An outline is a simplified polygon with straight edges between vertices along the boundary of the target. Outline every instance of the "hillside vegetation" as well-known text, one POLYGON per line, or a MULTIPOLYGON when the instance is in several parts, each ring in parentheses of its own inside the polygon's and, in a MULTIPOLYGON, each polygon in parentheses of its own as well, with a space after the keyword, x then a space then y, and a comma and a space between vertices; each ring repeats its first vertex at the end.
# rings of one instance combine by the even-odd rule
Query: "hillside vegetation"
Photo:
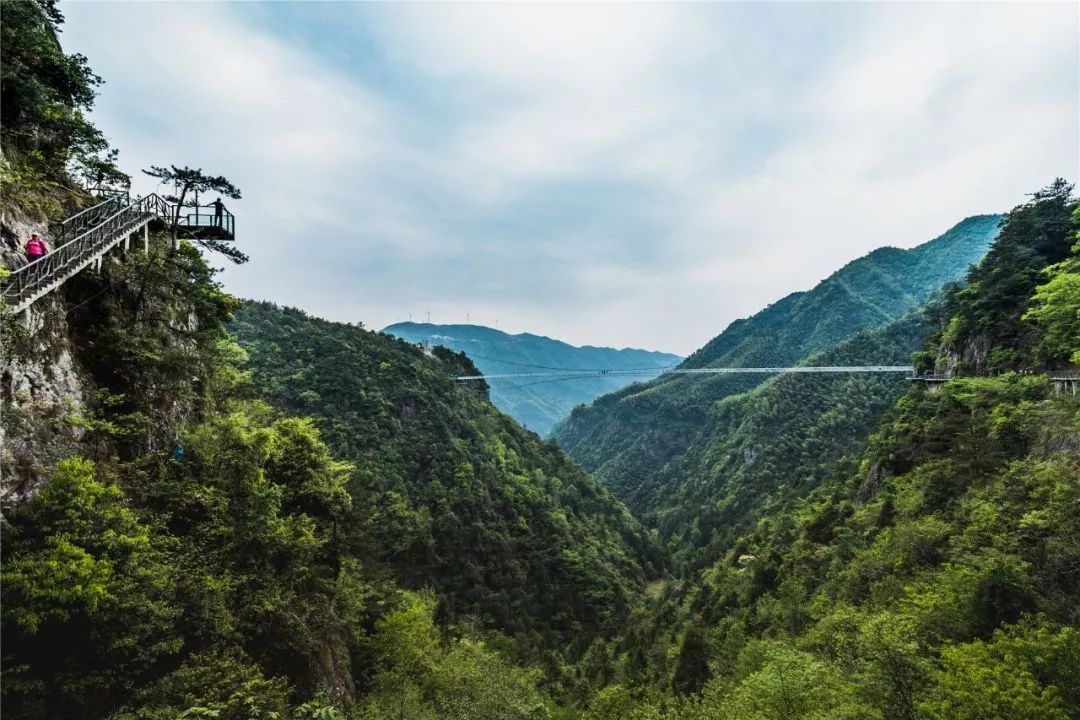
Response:
MULTIPOLYGON (((612 370, 655 370, 678 365, 683 358, 672 354, 625 348, 621 349, 588 346, 577 347, 550 338, 524 333, 513 335, 486 327, 471 325, 437 325, 417 323, 396 323, 383 331, 414 343, 425 342, 465 353, 484 374, 543 372, 547 370, 583 369, 612 370)), ((593 376, 556 381, 522 378, 491 380, 490 398, 495 406, 542 436, 549 435, 557 423, 565 419, 574 407, 621 388, 634 381, 630 376, 593 376)))
MULTIPOLYGON (((663 597, 651 638, 653 677, 639 686, 611 687, 601 698, 629 718, 1060 718, 1080 718, 1080 603, 1080 400, 1042 375, 1007 372, 995 376, 975 375, 932 386, 914 384, 893 404, 894 389, 857 381, 837 394, 824 385, 801 394, 793 376, 774 379, 748 394, 721 402, 714 411, 710 443, 670 474, 680 480, 659 519, 673 553, 684 558, 663 597), (645 688, 670 686, 674 698, 645 688)), ((1080 256, 1080 214, 1066 184, 1058 182, 1009 214, 992 252, 971 274, 972 284, 952 290, 929 312, 843 344, 821 356, 855 359, 878 343, 931 331, 926 347, 933 363, 948 361, 940 338, 974 316, 977 337, 1000 339, 987 347, 989 357, 1009 357, 1021 367, 1046 368, 1050 358, 1079 360, 1080 256), (1036 248, 1044 248, 1041 266, 1012 264, 1016 256, 1031 258, 1036 248), (1044 227, 1067 229, 1048 239, 1044 227)))
MULTIPOLYGON (((987 257, 958 284, 935 294, 998 231, 996 218, 973 219, 916 251, 878 252, 727 331, 687 363, 902 362, 915 350, 919 367, 951 372, 950 380, 930 385, 871 375, 654 382, 618 392, 576 413, 563 438, 639 509, 649 528, 562 452, 490 405, 486 383, 459 387, 452 377, 477 372, 469 357, 260 302, 242 303, 224 291, 198 247, 157 234, 147 250, 120 248, 40 301, 41 323, 25 327, 0 306, 3 516, 0 526, 0 655, 4 717, 16 720, 1006 720, 1080 720, 1080 397, 1041 371, 1080 366, 1080 210, 1068 184, 1058 180, 1007 215, 987 257), (624 445, 612 435, 620 427, 636 432, 624 445), (25 484, 9 494, 13 468, 25 484)), ((4 238, 16 213, 43 227, 50 213, 89 202, 71 175, 89 168, 100 133, 85 119, 96 83, 84 59, 64 55, 55 39, 62 20, 51 0, 2 4, 4 85, 4 238)))
POLYGON ((358 327, 329 322, 263 303, 251 303, 239 312, 232 331, 249 355, 255 389, 282 409, 312 417, 335 455, 355 466, 350 533, 408 587, 436 587, 446 612, 455 618, 469 615, 545 647, 561 643, 587 643, 599 629, 611 633, 626 616, 647 576, 655 574, 660 559, 630 513, 559 451, 496 410, 468 387, 456 387, 452 375, 477 373, 467 358, 437 347, 432 358, 410 343, 358 327))
MULTIPOLYGON (((79 450, 48 469, 47 483, 28 501, 7 509, 2 548, 4 711, 11 718, 315 718, 482 717, 543 718, 559 709, 546 691, 568 702, 589 692, 570 662, 641 610, 643 585, 659 556, 626 510, 561 454, 449 378, 472 367, 464 357, 442 352, 431 358, 403 341, 260 304, 241 316, 258 370, 254 387, 242 351, 224 328, 239 303, 219 289, 195 247, 170 251, 164 238, 154 238, 150 255, 132 253, 66 285, 62 293, 73 333, 65 340, 98 400, 81 411, 51 420, 82 427, 79 450), (287 364, 293 368, 271 396, 284 408, 298 402, 314 413, 315 422, 271 408, 254 391, 287 364), (316 358, 338 364, 340 373, 328 372, 316 358), (316 390, 331 400, 317 413, 316 390)), ((5 404, 5 431, 29 421, 16 404, 5 404)))
MULTIPOLYGON (((491 407, 480 384, 474 394, 453 384, 452 375, 476 371, 464 356, 440 350, 430 357, 402 341, 261 304, 250 308, 238 324, 257 369, 226 329, 241 304, 222 290, 197 247, 151 236, 149 250, 117 251, 49 296, 44 327, 21 328, 3 307, 3 426, 5 437, 25 439, 31 488, 4 507, 1 572, 4 717, 12 718, 158 720, 182 718, 263 719, 550 717, 589 692, 571 661, 641 611, 643 586, 660 565, 659 553, 623 507, 557 450, 491 407), (14 386, 13 374, 54 382, 58 358, 78 395, 39 414, 41 386, 14 386), (314 420, 285 411, 302 407, 314 420)), ((76 149, 35 117, 83 122, 93 83, 84 60, 72 56, 58 61, 89 94, 66 96, 53 86, 56 59, 17 67, 29 92, 8 93, 9 58, 29 58, 43 41, 53 53, 61 19, 52 2, 4 3, 5 105, 20 124, 4 126, 4 151, 52 141, 60 145, 30 160, 11 154, 29 174, 11 175, 23 198, 55 198, 53 182, 83 202, 65 163, 76 149)))
MULTIPOLYGON (((683 367, 734 366, 781 366, 798 364, 861 331, 882 327, 916 309, 947 283, 961 279, 968 268, 985 254, 997 232, 1000 215, 970 217, 939 237, 908 251, 885 247, 845 266, 808 292, 793 293, 750 318, 737 321, 686 360, 683 367)), ((765 380, 765 376, 731 375, 723 376, 675 376, 630 386, 577 409, 553 434, 560 444, 639 514, 648 515, 657 509, 645 501, 651 495, 639 485, 652 481, 665 465, 704 442, 714 405, 723 399, 749 390, 765 380)), ((906 364, 908 352, 892 355, 906 364)), ((876 364, 890 358, 871 358, 876 364)))

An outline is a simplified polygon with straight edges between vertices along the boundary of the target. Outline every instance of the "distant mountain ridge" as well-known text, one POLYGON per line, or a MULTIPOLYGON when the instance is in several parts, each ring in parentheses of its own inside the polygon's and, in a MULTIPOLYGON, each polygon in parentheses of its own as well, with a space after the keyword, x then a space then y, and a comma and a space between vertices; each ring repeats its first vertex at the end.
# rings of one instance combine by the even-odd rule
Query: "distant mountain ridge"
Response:
POLYGON ((750 318, 734 321, 719 335, 686 359, 685 367, 703 367, 722 364, 744 365, 795 362, 832 345, 855 331, 880 326, 897 319, 924 302, 944 285, 961 279, 964 272, 985 255, 996 234, 1002 215, 979 215, 964 219, 941 236, 908 250, 883 246, 845 265, 809 291, 791 293, 750 318))
MULTIPOLYGON (((592 346, 575 346, 547 337, 528 333, 510 334, 486 326, 403 322, 388 326, 383 332, 414 343, 427 342, 465 353, 484 374, 542 371, 549 369, 572 369, 649 370, 677 365, 684 358, 673 354, 629 348, 620 349, 592 346)), ((555 382, 524 379, 495 380, 491 382, 491 399, 495 405, 530 429, 544 436, 548 435, 556 424, 566 418, 574 407, 626 386, 635 379, 628 377, 589 377, 555 382)))
MULTIPOLYGON (((969 267, 983 258, 997 234, 1001 215, 980 215, 965 219, 940 236, 909 250, 885 247, 849 263, 808 291, 790 294, 751 317, 731 323, 722 333, 686 359, 683 367, 795 365, 861 332, 883 327, 923 304, 948 283, 961 280, 969 267)), ((697 447, 710 427, 715 404, 727 397, 747 392, 766 379, 758 375, 718 376, 668 376, 600 397, 589 406, 578 408, 552 434, 566 450, 640 514, 655 511, 654 500, 664 493, 653 484, 664 466, 697 447)))

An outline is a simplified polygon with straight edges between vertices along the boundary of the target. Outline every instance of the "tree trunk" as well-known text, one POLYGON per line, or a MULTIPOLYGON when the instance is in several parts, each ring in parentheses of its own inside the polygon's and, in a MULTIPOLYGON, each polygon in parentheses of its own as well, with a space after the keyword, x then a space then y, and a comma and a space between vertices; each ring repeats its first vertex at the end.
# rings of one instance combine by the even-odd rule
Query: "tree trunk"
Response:
POLYGON ((178 249, 178 232, 179 216, 187 193, 192 185, 185 184, 180 195, 174 212, 174 216, 171 229, 172 243, 172 250, 178 249))

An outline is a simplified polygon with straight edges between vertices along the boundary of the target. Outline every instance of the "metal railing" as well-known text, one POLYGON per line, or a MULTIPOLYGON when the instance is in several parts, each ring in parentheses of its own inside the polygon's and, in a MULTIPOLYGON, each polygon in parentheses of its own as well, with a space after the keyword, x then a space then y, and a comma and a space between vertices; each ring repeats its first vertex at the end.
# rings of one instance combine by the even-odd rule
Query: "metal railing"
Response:
POLYGON ((182 228, 193 229, 212 228, 219 228, 230 236, 234 235, 235 222, 233 214, 223 207, 221 215, 217 214, 215 206, 212 204, 203 206, 196 206, 189 208, 194 212, 180 212, 178 226, 182 228))
POLYGON ((38 298, 55 288, 131 234, 156 218, 169 226, 175 221, 179 235, 199 239, 215 233, 234 235, 235 217, 224 208, 219 216, 214 205, 202 206, 185 206, 180 208, 155 193, 132 200, 126 191, 113 191, 101 202, 83 210, 52 226, 49 240, 54 247, 45 255, 14 270, 0 282, 0 296, 13 311, 18 312, 28 307, 38 298), (190 207, 194 212, 184 212, 190 207))
POLYGON ((154 218, 171 219, 171 205, 155 194, 131 201, 126 193, 110 198, 69 218, 58 225, 60 244, 45 255, 13 271, 0 285, 0 295, 15 312, 22 310, 40 296, 62 283, 131 233, 154 218))
MULTIPOLYGON (((1050 370, 1023 370, 1018 373, 1022 375, 1036 375, 1045 376, 1054 381, 1071 381, 1080 380, 1080 370, 1073 369, 1057 370, 1052 369, 1050 370)), ((923 374, 913 374, 907 378, 909 380, 918 382, 937 383, 942 383, 955 379, 959 379, 966 376, 959 376, 944 374, 925 373, 923 374)))
POLYGON ((81 211, 59 223, 50 226, 50 236, 51 244, 60 246, 107 219, 131 203, 128 193, 124 192, 117 192, 107 196, 103 201, 81 211))

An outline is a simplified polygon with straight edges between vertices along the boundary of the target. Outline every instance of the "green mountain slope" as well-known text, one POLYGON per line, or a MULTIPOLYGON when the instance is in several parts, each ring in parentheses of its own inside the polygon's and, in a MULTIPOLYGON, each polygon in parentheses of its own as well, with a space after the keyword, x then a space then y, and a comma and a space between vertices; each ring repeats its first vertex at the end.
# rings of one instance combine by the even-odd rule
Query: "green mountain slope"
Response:
POLYGON ((452 375, 477 372, 466 358, 438 347, 431 357, 410 343, 354 326, 333 323, 263 303, 250 303, 238 313, 232 332, 249 354, 255 387, 278 407, 313 417, 333 453, 355 465, 354 511, 349 530, 407 587, 434 587, 452 617, 476 616, 488 624, 546 645, 587 641, 592 633, 613 631, 630 608, 646 577, 655 573, 652 545, 625 509, 552 444, 545 443, 474 393, 455 385, 452 375))
MULTIPOLYGON (((782 717, 782 708, 800 708, 795 717, 930 718, 1080 718, 1080 576, 1080 399, 1042 375, 1008 373, 957 378, 941 385, 912 384, 886 411, 865 445, 835 440, 861 406, 858 393, 801 396, 804 402, 767 401, 768 385, 726 403, 719 416, 746 404, 759 406, 748 415, 738 411, 712 454, 719 461, 745 447, 771 446, 722 470, 721 490, 682 500, 703 504, 704 513, 672 545, 703 544, 691 534, 709 535, 709 555, 669 587, 655 643, 667 649, 660 674, 678 690, 703 690, 678 717, 782 717), (752 439, 766 430, 783 438, 752 439)), ((1080 243, 1068 254, 1080 224, 1080 212, 1063 184, 1011 212, 993 249, 965 287, 954 291, 924 321, 935 326, 927 345, 930 364, 946 362, 952 349, 940 339, 963 322, 977 338, 994 338, 986 347, 988 357, 1007 357, 1025 367, 1046 367, 1047 357, 1080 359, 1080 243)), ((653 701, 644 701, 634 712, 657 711, 653 701)), ((895 333, 894 325, 872 335, 895 333)))
POLYGON ((1039 329, 1023 318, 1036 287, 1043 279, 1046 266, 1064 261, 1068 255, 1072 229, 1067 209, 1071 202, 1069 185, 1061 179, 1032 196, 1033 200, 1010 213, 998 239, 984 263, 973 268, 967 277, 965 289, 952 295, 944 311, 952 318, 950 324, 936 336, 937 340, 935 369, 939 372, 956 373, 1019 370, 1067 360, 1067 353, 1033 352, 1041 340, 1039 329))
MULTIPOLYGON (((969 266, 983 257, 996 233, 1000 215, 969 217, 938 238, 907 251, 885 247, 849 264, 809 291, 790 295, 748 319, 734 322, 726 330, 688 358, 684 367, 789 365, 799 363, 862 330, 880 327, 915 309, 948 282, 960 279, 969 266)), ((554 431, 554 437, 574 457, 625 500, 636 513, 652 511, 636 490, 644 479, 654 476, 664 465, 693 447, 707 430, 713 405, 726 397, 748 391, 765 378, 752 376, 683 377, 636 384, 577 409, 554 431)))
MULTIPOLYGON (((449 378, 476 369, 465 357, 439 349, 430 356, 401 341, 266 306, 251 308, 240 321, 257 371, 242 369, 248 358, 226 329, 240 303, 223 291, 198 248, 152 227, 147 247, 118 248, 38 302, 29 328, 0 301, 1 422, 0 631, 3 717, 18 720, 290 719, 497 718, 528 720, 567 715, 539 686, 566 701, 586 694, 573 660, 594 643, 621 630, 629 614, 642 612, 642 585, 654 571, 654 547, 625 509, 562 454, 490 406, 480 383, 469 393, 449 378), (326 435, 312 421, 281 411, 296 406, 312 411, 326 435)), ((64 54, 57 41, 63 17, 51 0, 4 4, 2 58, 4 70, 3 189, 0 211, 4 247, 91 202, 68 170, 82 170, 99 182, 118 180, 101 133, 84 119, 98 82, 82 56, 64 54)))
MULTIPOLYGON (((426 342, 466 353, 483 374, 531 372, 546 369, 570 369, 649 370, 677 365, 683 358, 672 354, 634 349, 619 349, 589 346, 577 347, 550 338, 525 333, 513 335, 482 326, 468 325, 439 325, 416 323, 397 323, 382 331, 414 343, 426 342)), ((543 436, 548 435, 557 423, 566 418, 574 407, 616 390, 632 382, 631 377, 586 377, 556 382, 541 382, 525 379, 491 380, 491 401, 500 409, 543 436)))
POLYGON ((23 411, 34 399, 3 394, 3 431, 40 438, 58 423, 81 428, 79 440, 58 463, 49 463, 39 491, 5 510, 1 564, 4 717, 28 719, 226 717, 343 718, 346 711, 365 717, 545 717, 555 704, 537 688, 541 681, 565 698, 578 686, 570 662, 598 640, 615 635, 642 605, 643 585, 660 559, 628 511, 560 452, 494 409, 481 395, 457 388, 450 376, 475 370, 465 357, 439 348, 432 357, 400 340, 261 304, 247 308, 237 323, 256 371, 242 370, 246 357, 224 326, 240 304, 214 284, 212 271, 191 244, 170 251, 166 236, 151 237, 151 252, 108 258, 100 273, 84 273, 58 291, 55 301, 67 325, 4 346, 4 367, 69 353, 92 400, 70 412, 38 420, 23 411), (282 409, 305 407, 315 422, 271 408, 256 390, 261 385, 282 409))
MULTIPOLYGON (((714 561, 720 548, 727 549, 738 535, 777 507, 812 490, 824 479, 842 468, 850 455, 860 450, 868 434, 875 428, 883 413, 907 390, 908 380, 897 374, 852 374, 848 375, 787 375, 770 378, 750 391, 721 400, 712 408, 707 428, 688 451, 669 462, 635 490, 641 505, 653 508, 649 519, 657 524, 677 562, 698 566, 714 561)), ((912 314, 885 327, 865 332, 807 360, 813 364, 866 364, 878 362, 901 364, 923 345, 930 326, 920 314, 912 314)))

